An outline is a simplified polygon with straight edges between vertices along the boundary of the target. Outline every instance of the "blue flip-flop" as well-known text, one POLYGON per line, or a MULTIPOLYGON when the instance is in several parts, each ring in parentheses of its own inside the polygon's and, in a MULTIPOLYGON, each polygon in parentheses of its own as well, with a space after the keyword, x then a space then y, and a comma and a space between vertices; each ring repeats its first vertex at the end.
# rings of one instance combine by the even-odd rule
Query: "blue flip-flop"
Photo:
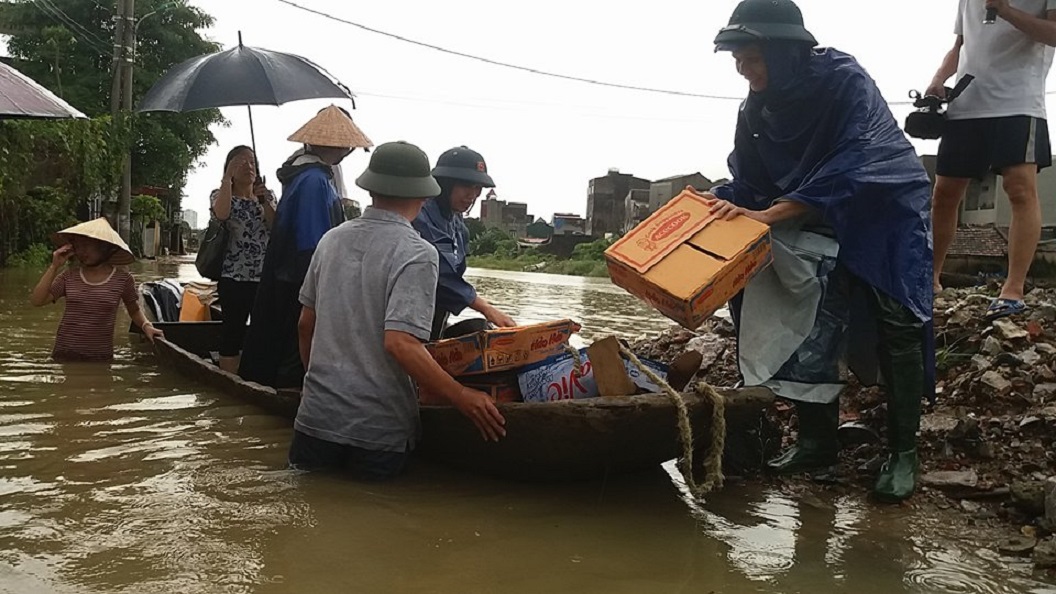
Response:
POLYGON ((1020 314, 1026 311, 1027 307, 1023 300, 1017 300, 1001 298, 997 298, 992 301, 987 309, 984 319, 988 322, 1014 315, 1020 314))

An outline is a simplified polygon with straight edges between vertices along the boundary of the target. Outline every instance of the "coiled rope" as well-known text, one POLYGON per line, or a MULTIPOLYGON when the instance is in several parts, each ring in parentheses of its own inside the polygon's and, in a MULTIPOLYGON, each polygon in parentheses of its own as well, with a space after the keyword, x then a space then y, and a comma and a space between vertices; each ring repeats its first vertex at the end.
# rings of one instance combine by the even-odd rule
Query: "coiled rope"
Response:
MULTIPOLYGON (((632 351, 621 342, 619 351, 637 369, 658 386, 676 407, 678 431, 683 452, 678 464, 679 470, 691 495, 695 497, 700 497, 722 487, 724 482, 722 463, 726 435, 725 400, 711 385, 704 381, 699 382, 694 389, 698 395, 709 400, 712 404, 711 439, 707 455, 703 463, 704 476, 702 482, 697 483, 693 471, 694 438, 688 408, 682 395, 642 362, 632 351)), ((577 376, 582 377, 582 359, 578 350, 566 344, 566 352, 572 357, 574 372, 577 376)))

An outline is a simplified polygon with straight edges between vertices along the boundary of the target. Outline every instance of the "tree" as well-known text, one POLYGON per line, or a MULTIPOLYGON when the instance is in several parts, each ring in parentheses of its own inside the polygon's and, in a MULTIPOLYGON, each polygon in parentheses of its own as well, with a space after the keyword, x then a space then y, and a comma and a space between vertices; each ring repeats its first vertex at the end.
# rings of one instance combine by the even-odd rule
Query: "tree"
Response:
MULTIPOLYGON (((13 254, 28 251, 35 244, 49 244, 49 234, 80 218, 86 218, 89 200, 114 188, 118 178, 122 156, 118 149, 126 145, 124 127, 112 124, 108 116, 87 120, 55 121, 0 120, 0 266, 13 254)), ((35 250, 47 255, 51 250, 35 250)))
POLYGON ((484 234, 487 230, 487 229, 483 222, 478 218, 465 218, 464 221, 467 227, 469 234, 470 241, 484 234))
MULTIPOLYGON (((96 0, 50 0, 45 2, 17 2, 0 9, 14 30, 23 32, 11 37, 7 47, 16 67, 91 117, 109 114, 110 97, 114 5, 96 0)), ((135 115, 126 141, 132 149, 132 187, 153 186, 167 188, 176 203, 168 205, 171 210, 180 210, 179 200, 189 171, 215 140, 208 127, 223 120, 218 110, 205 110, 183 114, 156 113, 135 115)), ((217 45, 202 38, 198 31, 212 25, 214 18, 198 8, 170 0, 136 0, 137 18, 154 12, 149 18, 138 21, 133 100, 137 101, 170 67, 194 56, 217 51, 217 45)))
POLYGON ((486 229, 483 233, 470 240, 469 254, 478 255, 496 255, 502 257, 515 256, 518 250, 517 241, 504 230, 497 228, 486 229))

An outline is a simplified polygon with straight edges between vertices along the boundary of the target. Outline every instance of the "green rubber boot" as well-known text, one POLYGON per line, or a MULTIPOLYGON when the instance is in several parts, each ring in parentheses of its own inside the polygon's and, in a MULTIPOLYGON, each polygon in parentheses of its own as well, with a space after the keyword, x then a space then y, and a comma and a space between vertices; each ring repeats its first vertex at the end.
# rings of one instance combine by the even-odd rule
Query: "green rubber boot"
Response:
POLYGON ((797 474, 827 468, 836 464, 840 447, 837 434, 839 409, 838 402, 823 404, 795 402, 799 424, 797 443, 767 464, 769 471, 778 474, 797 474))
POLYGON ((921 402, 924 393, 925 375, 923 355, 923 325, 907 309, 883 296, 880 300, 880 358, 881 371, 887 383, 889 455, 880 472, 873 493, 877 500, 889 503, 898 503, 907 499, 914 493, 918 471, 917 436, 920 424, 921 402))

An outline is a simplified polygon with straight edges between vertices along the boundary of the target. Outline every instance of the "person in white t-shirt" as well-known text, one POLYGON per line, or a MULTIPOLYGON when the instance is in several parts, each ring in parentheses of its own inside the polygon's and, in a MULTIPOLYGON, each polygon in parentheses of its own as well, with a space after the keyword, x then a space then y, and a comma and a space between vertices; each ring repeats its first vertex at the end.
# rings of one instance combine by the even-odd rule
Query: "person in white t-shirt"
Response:
POLYGON ((1037 171, 1052 164, 1045 104, 1045 80, 1052 63, 1056 41, 1056 0, 961 0, 955 28, 956 41, 931 82, 927 94, 945 97, 944 83, 956 73, 958 80, 969 74, 975 77, 963 94, 949 104, 946 127, 939 148, 933 202, 934 250, 934 286, 941 291, 940 272, 956 231, 959 205, 972 178, 981 178, 990 170, 1000 174, 1012 208, 1008 250, 1008 275, 998 298, 992 301, 985 316, 990 320, 1021 313, 1027 309, 1023 301, 1025 281, 1040 237, 1041 217, 1037 188, 1037 171), (984 23, 988 8, 996 13, 996 22, 984 23))

